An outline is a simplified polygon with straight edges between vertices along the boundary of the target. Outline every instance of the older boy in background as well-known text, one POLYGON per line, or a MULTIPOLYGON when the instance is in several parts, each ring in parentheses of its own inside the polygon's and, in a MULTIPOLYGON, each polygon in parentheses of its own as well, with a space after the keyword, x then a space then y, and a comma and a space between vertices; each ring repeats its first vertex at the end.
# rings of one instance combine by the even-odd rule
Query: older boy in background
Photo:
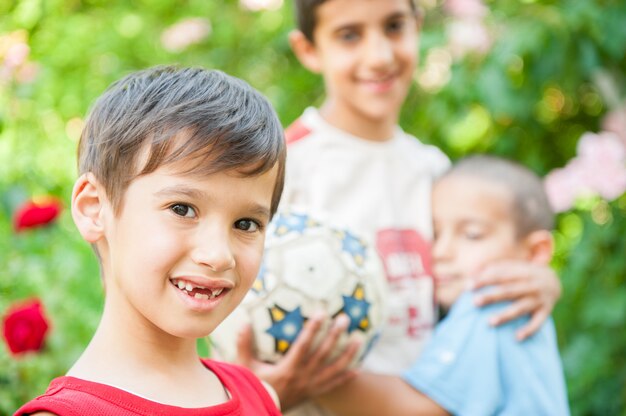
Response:
MULTIPOLYGON (((358 230, 381 255, 390 291, 389 319, 379 339, 364 362, 364 368, 375 373, 399 375, 417 359, 435 324, 434 285, 430 270, 430 242, 432 234, 430 195, 432 180, 450 166, 447 157, 434 146, 426 145, 401 130, 398 124, 400 110, 411 84, 417 63, 418 41, 418 13, 412 0, 295 0, 298 28, 290 36, 291 46, 301 63, 310 70, 323 76, 327 96, 320 108, 309 108, 287 130, 288 156, 284 205, 294 204, 324 214, 338 225, 358 230)), ((251 353, 249 330, 240 337, 240 361, 274 386, 285 408, 343 383, 352 374, 346 370, 346 356, 327 364, 324 359, 330 349, 327 342, 321 349, 309 351, 318 322, 312 319, 283 361, 275 365, 258 362, 251 353)), ((491 319, 495 325, 529 313, 533 318, 515 334, 521 339, 534 332, 549 315, 560 294, 558 278, 547 265, 538 266, 530 261, 519 260, 514 262, 496 262, 477 276, 476 285, 495 285, 493 292, 478 295, 475 301, 484 304, 513 299, 512 304, 491 319)))

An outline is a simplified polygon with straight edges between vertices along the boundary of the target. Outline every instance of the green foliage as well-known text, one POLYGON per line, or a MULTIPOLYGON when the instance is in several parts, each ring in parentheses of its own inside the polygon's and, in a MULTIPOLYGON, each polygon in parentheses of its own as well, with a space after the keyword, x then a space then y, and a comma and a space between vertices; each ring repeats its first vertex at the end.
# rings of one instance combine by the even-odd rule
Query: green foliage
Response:
MULTIPOLYGON (((626 394, 626 358, 624 351, 626 336, 622 330, 626 322, 626 294, 624 258, 626 251, 626 241, 623 237, 626 232, 625 210, 626 206, 626 195, 614 203, 598 202, 591 211, 568 214, 577 216, 573 227, 576 241, 566 250, 561 250, 562 274, 565 280, 565 292, 563 301, 556 307, 554 315, 558 328, 572 408, 586 414, 623 414, 626 394)), ((559 238, 566 239, 568 220, 564 222, 559 238)))
MULTIPOLYGON (((96 257, 76 233, 67 208, 56 224, 46 228, 15 234, 10 220, 18 204, 30 196, 50 194, 68 202, 75 174, 75 150, 81 123, 92 101, 113 81, 134 70, 157 64, 176 63, 218 68, 245 79, 269 97, 286 126, 308 106, 320 103, 324 89, 319 77, 305 71, 290 52, 287 37, 293 26, 290 0, 280 10, 248 11, 232 0, 136 0, 132 1, 72 0, 15 0, 0 3, 0 38, 14 32, 23 36, 30 48, 29 60, 40 68, 33 82, 19 82, 13 77, 0 83, 0 314, 14 301, 36 296, 42 299, 53 327, 44 351, 14 359, 3 344, 0 348, 0 414, 9 414, 28 399, 44 391, 50 379, 63 374, 83 349, 95 329, 102 306, 102 291, 96 257), (163 31, 187 17, 205 17, 212 23, 209 36, 181 52, 168 52, 160 41, 163 31)), ((462 59, 450 59, 448 81, 436 88, 415 87, 409 95, 400 120, 406 131, 440 147, 454 159, 473 152, 495 153, 521 161, 542 174, 565 164, 575 153, 576 142, 584 131, 598 131, 602 116, 625 95, 626 51, 626 2, 614 0, 504 0, 487 2, 491 12, 485 18, 495 40, 488 54, 470 53, 462 59), (609 78, 615 82, 608 92, 598 80, 609 78)), ((560 216, 556 236, 558 252, 553 264, 562 277, 564 293, 554 313, 567 379, 572 410, 575 415, 626 414, 626 336, 622 330, 626 316, 626 244, 626 196, 610 203, 598 200, 560 216)), ((431 51, 446 47, 445 27, 449 19, 439 8, 428 9, 420 49, 422 72, 427 68, 431 51)), ((208 353, 206 345, 198 343, 203 355, 208 353)))

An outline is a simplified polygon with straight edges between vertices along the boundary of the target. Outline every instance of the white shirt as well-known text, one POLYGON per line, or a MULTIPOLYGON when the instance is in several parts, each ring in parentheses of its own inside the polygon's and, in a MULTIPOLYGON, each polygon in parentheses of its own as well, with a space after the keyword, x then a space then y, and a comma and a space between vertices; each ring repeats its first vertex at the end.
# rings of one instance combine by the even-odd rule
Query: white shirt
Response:
POLYGON ((351 135, 325 122, 316 108, 308 108, 301 117, 288 128, 286 133, 288 145, 286 182, 281 204, 297 206, 322 215, 333 225, 350 229, 367 239, 370 244, 377 249, 383 263, 389 288, 388 319, 379 339, 363 363, 363 369, 378 373, 398 375, 417 359, 435 324, 434 287, 430 271, 430 243, 432 231, 430 192, 433 179, 449 166, 449 159, 436 147, 424 144, 397 127, 391 139, 381 142, 374 142, 351 135))

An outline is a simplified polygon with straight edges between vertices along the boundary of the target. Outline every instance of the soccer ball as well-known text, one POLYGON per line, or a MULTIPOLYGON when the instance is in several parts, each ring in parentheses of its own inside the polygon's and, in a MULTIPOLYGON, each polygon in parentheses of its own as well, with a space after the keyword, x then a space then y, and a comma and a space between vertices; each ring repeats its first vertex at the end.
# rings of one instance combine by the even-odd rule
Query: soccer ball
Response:
POLYGON ((359 338, 362 342, 353 365, 362 359, 375 341, 384 320, 385 282, 379 258, 375 251, 351 231, 332 227, 304 212, 291 210, 277 213, 267 230, 266 245, 263 264, 253 286, 237 309, 218 326, 210 337, 218 357, 230 361, 235 359, 237 334, 245 323, 251 324, 254 337, 254 345, 258 359, 268 362, 276 362, 288 351, 302 329, 307 319, 322 309, 328 318, 314 343, 320 342, 335 317, 344 313, 349 319, 349 325, 345 333, 341 335, 336 350, 331 353, 330 358, 337 357, 350 339, 359 338))

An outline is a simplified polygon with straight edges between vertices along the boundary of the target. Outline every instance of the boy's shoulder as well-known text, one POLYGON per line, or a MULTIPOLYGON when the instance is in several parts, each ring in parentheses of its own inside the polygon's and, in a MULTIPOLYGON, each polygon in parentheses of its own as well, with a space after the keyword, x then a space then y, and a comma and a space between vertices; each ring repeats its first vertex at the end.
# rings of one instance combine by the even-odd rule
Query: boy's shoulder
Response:
POLYGON ((303 114, 289 125, 285 130, 285 140, 287 145, 291 145, 311 135, 313 131, 313 127, 308 125, 303 114))
POLYGON ((269 393, 261 382, 250 370, 237 365, 210 360, 203 360, 204 365, 216 374, 231 395, 231 400, 218 406, 199 409, 188 409, 159 403, 136 395, 124 390, 108 385, 68 376, 59 377, 53 380, 44 394, 30 401, 17 410, 14 416, 27 415, 36 412, 49 412, 60 415, 77 416, 89 414, 109 414, 134 416, 142 414, 192 415, 196 414, 213 415, 237 415, 256 410, 258 415, 279 415, 280 413, 269 393))
POLYGON ((423 169, 436 176, 444 172, 450 165, 449 159, 440 149, 433 145, 425 144, 415 137, 405 132, 398 125, 391 140, 382 143, 372 142, 352 135, 338 128, 331 125, 324 120, 317 109, 309 106, 302 115, 285 129, 285 137, 291 158, 304 157, 308 159, 313 155, 318 156, 322 153, 341 152, 348 152, 355 154, 379 155, 380 158, 389 155, 395 158, 404 159, 410 164, 414 164, 416 168, 423 169))
POLYGON ((331 133, 337 133, 341 131, 333 128, 324 121, 316 108, 308 106, 300 116, 285 129, 285 139, 290 150, 293 149, 295 144, 298 143, 295 147, 299 147, 305 142, 308 146, 314 140, 318 143, 320 137, 323 139, 334 135, 331 133))
POLYGON ((417 362, 403 374, 404 379, 418 390, 422 391, 449 411, 456 414, 493 414, 501 411, 519 414, 568 414, 563 375, 552 320, 548 320, 534 336, 520 343, 516 340, 515 333, 519 325, 524 323, 527 316, 495 328, 489 324, 489 319, 495 311, 507 307, 508 303, 495 304, 487 307, 476 307, 473 302, 474 292, 467 291, 460 296, 446 317, 437 327, 431 339, 417 362))
POLYGON ((496 326, 490 324, 490 318, 502 312, 510 306, 512 302, 504 301, 478 307, 474 302, 475 294, 491 291, 493 287, 486 287, 476 291, 467 290, 455 301, 446 317, 436 326, 432 342, 434 351, 439 347, 454 346, 459 354, 476 357, 485 357, 490 360, 496 357, 509 357, 500 363, 507 365, 518 359, 520 363, 531 357, 542 356, 540 361, 547 357, 556 358, 560 362, 553 318, 548 317, 539 329, 534 335, 522 342, 517 340, 516 335, 520 328, 528 323, 530 316, 525 315, 496 326), (490 355, 489 350, 495 354, 490 355))
POLYGON ((435 176, 440 176, 449 168, 451 164, 450 160, 443 151, 434 145, 422 143, 418 138, 406 133, 403 133, 408 140, 403 141, 406 148, 406 152, 402 152, 409 158, 413 158, 413 162, 418 163, 435 176))
MULTIPOLYGON (((69 376, 63 376, 53 379, 44 394, 26 403, 15 412, 14 416, 26 415, 37 412, 49 412, 53 414, 64 415, 105 414, 128 415, 137 415, 129 411, 124 412, 124 408, 120 404, 120 396, 111 391, 112 387, 69 376)), ((129 404, 133 405, 132 400, 129 404)))
MULTIPOLYGON (((509 307, 512 302, 508 301, 497 302, 483 306, 476 306, 474 302, 474 298, 477 294, 492 291, 493 287, 486 287, 477 291, 465 290, 454 303, 446 316, 437 326, 435 331, 442 332, 452 335, 464 336, 463 333, 467 332, 475 334, 483 334, 479 336, 499 336, 499 333, 507 332, 511 334, 511 341, 517 343, 515 340, 514 332, 527 323, 530 318, 528 315, 522 316, 498 326, 493 326, 489 324, 489 319, 493 316, 503 311, 509 307), (464 328, 460 334, 457 330, 462 328, 464 328)), ((550 317, 546 322, 545 326, 553 325, 550 317)))

